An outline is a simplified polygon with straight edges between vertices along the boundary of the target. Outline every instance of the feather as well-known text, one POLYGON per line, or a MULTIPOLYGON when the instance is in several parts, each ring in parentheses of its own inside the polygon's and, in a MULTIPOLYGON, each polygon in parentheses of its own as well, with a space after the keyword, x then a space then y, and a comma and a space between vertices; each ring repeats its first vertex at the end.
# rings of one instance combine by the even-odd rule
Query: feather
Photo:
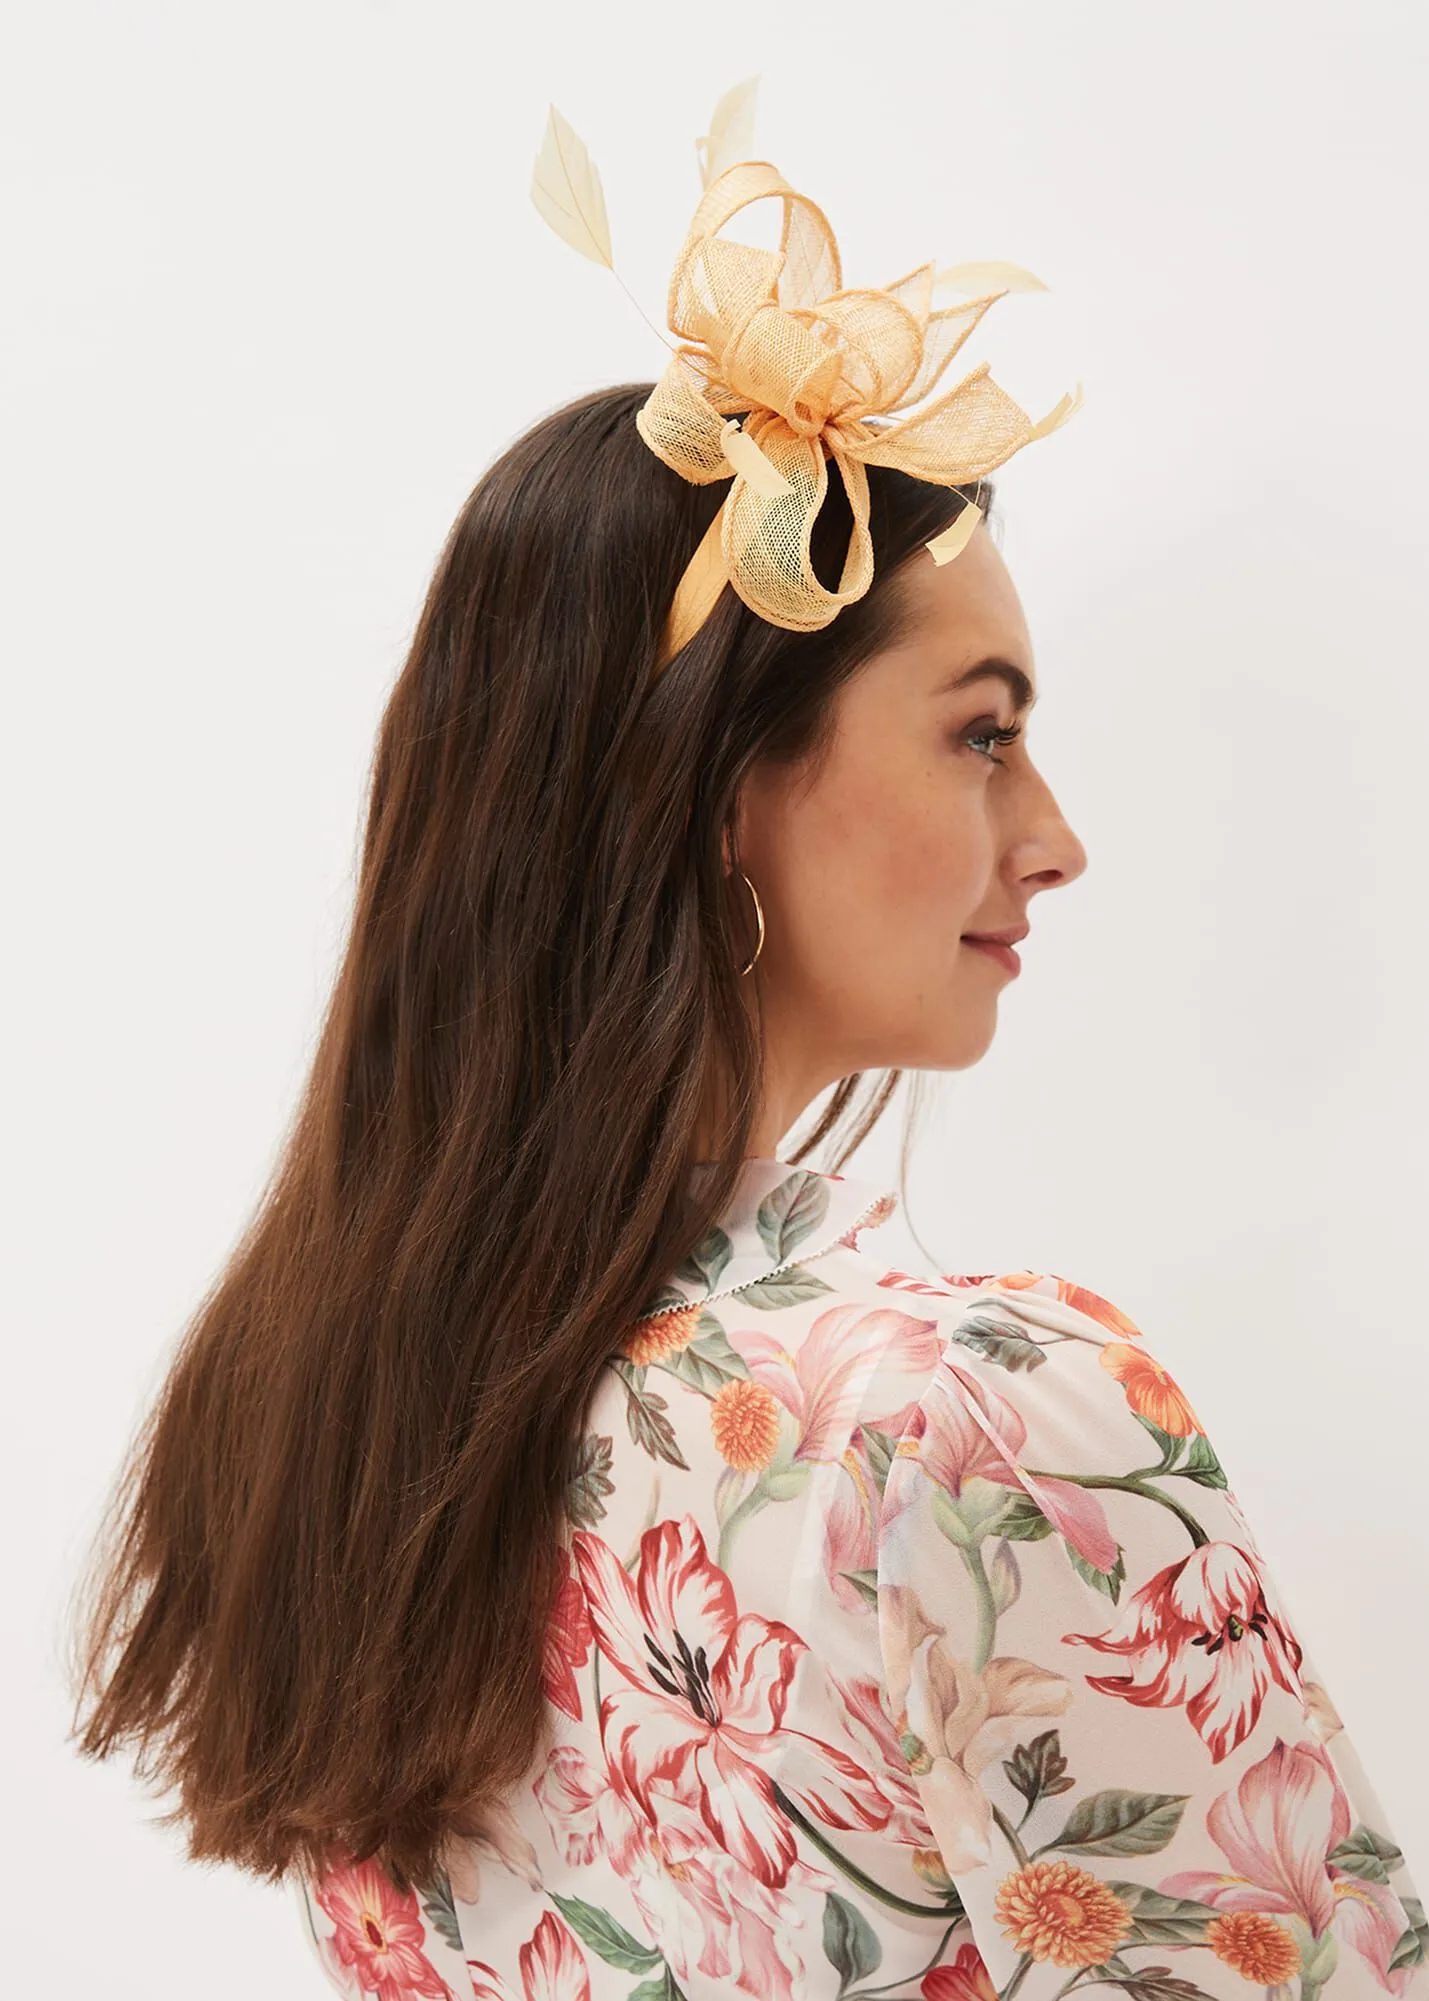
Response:
POLYGON ((937 273, 934 284, 949 284, 968 292, 1049 290, 1045 283, 1019 265, 997 260, 967 262, 949 267, 937 273))
POLYGON ((968 501, 947 528, 924 545, 932 556, 935 564, 940 566, 953 559, 969 543, 978 524, 983 519, 983 509, 968 501))
POLYGON ((599 173, 583 142, 552 103, 542 145, 533 170, 531 197, 540 214, 564 241, 583 255, 614 270, 603 190, 599 173))
POLYGON ((793 491, 791 483, 772 463, 753 438, 739 427, 737 419, 730 417, 722 427, 721 439, 726 460, 755 492, 766 498, 776 498, 793 491))
POLYGON ((733 86, 722 95, 711 117, 709 133, 695 141, 700 165, 702 184, 705 188, 730 166, 753 157, 755 104, 759 78, 755 75, 733 86))

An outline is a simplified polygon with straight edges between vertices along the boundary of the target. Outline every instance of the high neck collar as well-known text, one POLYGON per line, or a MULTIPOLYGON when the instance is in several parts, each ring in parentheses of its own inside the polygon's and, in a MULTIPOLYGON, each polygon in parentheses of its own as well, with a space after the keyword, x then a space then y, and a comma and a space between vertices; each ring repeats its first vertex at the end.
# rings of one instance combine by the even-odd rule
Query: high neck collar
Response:
MULTIPOLYGON (((886 1222, 898 1205, 898 1194, 874 1181, 818 1171, 771 1156, 749 1156, 742 1161, 736 1186, 716 1224, 645 1309, 649 1312, 709 1300, 773 1278, 787 1267, 801 1267, 841 1243, 855 1244, 857 1231, 886 1222)), ((690 1169, 691 1186, 697 1189, 714 1174, 714 1163, 698 1163, 690 1169)))

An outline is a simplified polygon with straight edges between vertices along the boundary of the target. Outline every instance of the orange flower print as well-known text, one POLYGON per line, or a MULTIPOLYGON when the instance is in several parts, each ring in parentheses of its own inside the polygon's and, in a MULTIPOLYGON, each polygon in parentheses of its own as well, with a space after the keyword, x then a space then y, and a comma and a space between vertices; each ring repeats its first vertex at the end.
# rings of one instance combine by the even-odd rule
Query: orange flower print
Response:
POLYGON ((451 2001, 451 1989, 423 1952, 424 1926, 414 1891, 399 1892, 386 1872, 373 1859, 332 1868, 314 1887, 317 1900, 335 1927, 329 1946, 341 1967, 354 1973, 362 1993, 380 2001, 451 2001))
POLYGON ((1056 1278, 1058 1297, 1067 1304, 1125 1338, 1131 1337, 1140 1338, 1141 1330, 1111 1302, 1089 1289, 1064 1279, 1056 1278))
POLYGON ((714 1398, 711 1409, 711 1428, 715 1444, 723 1460, 736 1471, 761 1471, 773 1457, 779 1442, 778 1403, 771 1391, 751 1379, 738 1379, 727 1382, 714 1398))
POLYGON ((1292 1978, 1302 1963, 1299 1948, 1288 1932, 1273 1919, 1257 1912, 1235 1911, 1217 1918, 1208 1926, 1204 1940, 1217 1957, 1256 1986, 1268 1987, 1292 1978))
POLYGON ((1172 1436, 1189 1436, 1202 1431, 1203 1427, 1188 1401, 1163 1364, 1144 1350, 1119 1342, 1105 1344, 1100 1351, 1101 1366, 1121 1382, 1130 1408, 1172 1436))
POLYGON ((697 1304, 665 1311, 646 1319, 635 1328, 625 1343, 624 1352, 628 1359, 639 1367, 662 1361, 687 1346, 696 1334, 703 1306, 697 1304))
POLYGON ((1100 1964, 1111 1955, 1132 1923, 1131 1912, 1100 1879, 1067 1859, 1034 1862, 1002 1879, 996 1893, 993 1912, 1017 1951, 1029 1953, 1034 1961, 1050 1961, 1060 1966, 1082 1967, 1100 1964))
POLYGON ((997 1989, 975 1944, 969 1942, 961 1945, 952 1962, 935 1967, 923 1976, 920 1990, 922 2001, 997 2001, 997 1989))
POLYGON ((1174 1872, 1157 1885, 1162 1894, 1213 1905, 1222 1913, 1216 1950, 1232 1965, 1231 1951, 1251 1949, 1255 1941, 1229 1925, 1249 1912, 1277 1912, 1299 1920, 1317 1943, 1332 1932, 1335 1944, 1358 1955, 1364 1991, 1403 1994, 1413 1984, 1409 1966, 1390 1968, 1412 1917, 1387 1880, 1375 1882, 1338 1862, 1357 1817, 1332 1759, 1320 1743, 1307 1740, 1291 1743, 1278 1736, 1269 1752, 1242 1774, 1236 1788, 1214 1798, 1205 1816, 1206 1829, 1230 1865, 1228 1870, 1188 1869, 1174 1872))

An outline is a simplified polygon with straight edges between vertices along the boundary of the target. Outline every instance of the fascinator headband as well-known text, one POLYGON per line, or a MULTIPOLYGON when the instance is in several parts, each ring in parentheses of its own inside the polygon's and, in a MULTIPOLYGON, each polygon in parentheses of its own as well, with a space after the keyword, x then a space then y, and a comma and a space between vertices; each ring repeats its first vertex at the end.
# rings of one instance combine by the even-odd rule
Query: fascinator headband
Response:
MULTIPOLYGON (((837 240, 823 211, 767 161, 751 158, 753 80, 725 94, 698 149, 704 190, 669 278, 666 320, 678 344, 634 423, 652 452, 692 484, 730 481, 729 490, 680 579, 663 631, 658 673, 702 626, 727 582, 751 611, 786 630, 818 630, 869 589, 873 574, 867 467, 880 464, 946 487, 967 485, 1059 426, 1081 405, 1081 385, 1036 422, 993 380, 987 361, 927 401, 983 314, 1010 291, 1047 289, 1031 273, 1006 263, 961 264, 938 271, 930 260, 881 288, 844 288, 837 240), (852 530, 837 588, 822 585, 809 558, 814 524, 828 489, 830 459, 838 466, 852 514, 852 530), (720 234, 737 214, 763 199, 782 204, 778 248, 770 251, 726 239, 720 234), (935 310, 932 294, 943 283, 977 295, 935 310)), ((552 104, 530 191, 537 209, 568 244, 614 271, 601 182, 582 142, 552 104)), ((948 528, 925 544, 936 563, 950 561, 970 540, 983 511, 969 501, 948 528)))

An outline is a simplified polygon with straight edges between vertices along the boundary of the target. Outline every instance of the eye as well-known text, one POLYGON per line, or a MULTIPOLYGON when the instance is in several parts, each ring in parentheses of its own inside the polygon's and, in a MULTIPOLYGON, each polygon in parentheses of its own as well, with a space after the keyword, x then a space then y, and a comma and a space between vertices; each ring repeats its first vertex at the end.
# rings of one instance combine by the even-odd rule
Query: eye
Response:
POLYGON ((977 755, 992 763, 1003 765, 1007 761, 991 752, 977 749, 977 745, 984 742, 1008 746, 1017 740, 1022 734, 1022 726, 1016 724, 1004 729, 998 726, 995 717, 983 717, 962 734, 961 741, 972 747, 977 755))

